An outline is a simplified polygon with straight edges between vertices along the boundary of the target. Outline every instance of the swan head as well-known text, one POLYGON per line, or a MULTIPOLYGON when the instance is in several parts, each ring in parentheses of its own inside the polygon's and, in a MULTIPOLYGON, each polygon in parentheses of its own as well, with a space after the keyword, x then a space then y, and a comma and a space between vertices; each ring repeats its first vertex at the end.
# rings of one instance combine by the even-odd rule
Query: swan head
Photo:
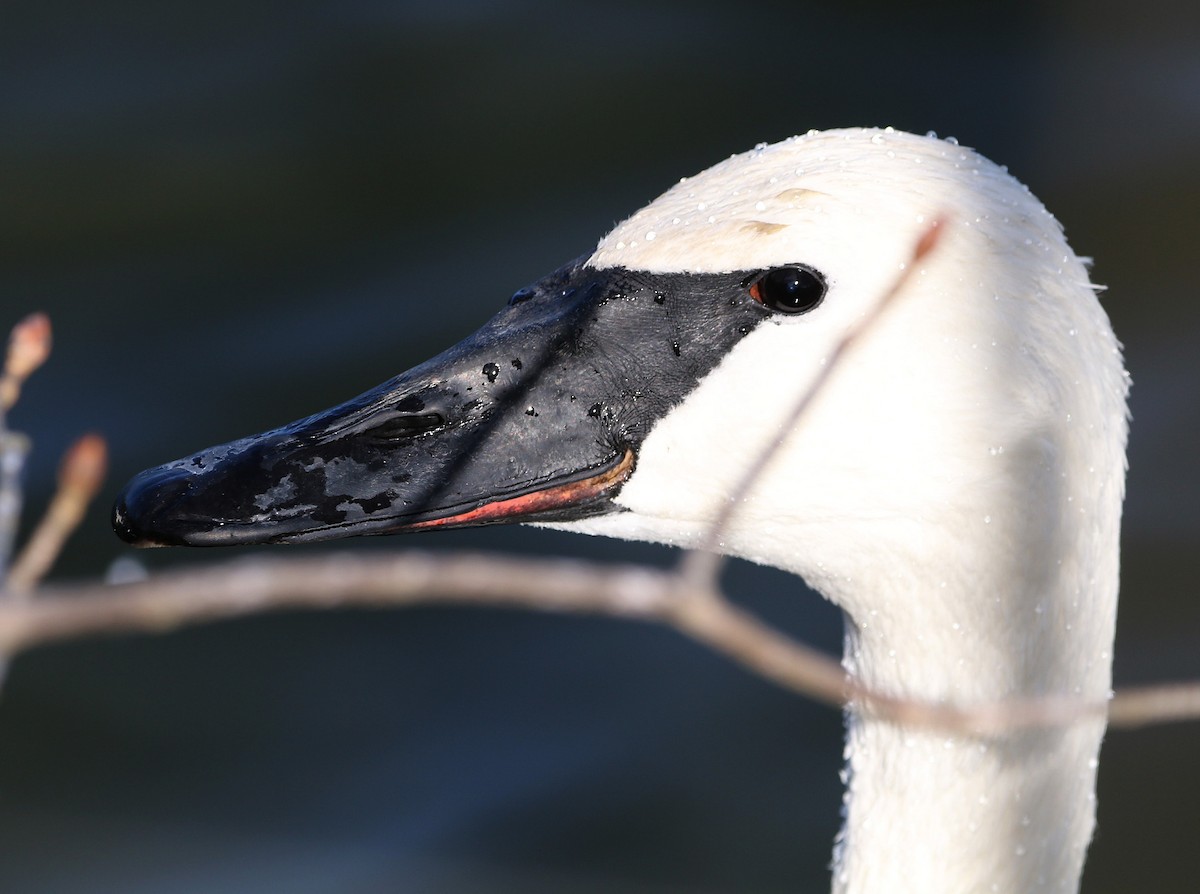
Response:
POLYGON ((865 618, 887 580, 1011 579, 996 568, 1024 564, 1048 540, 1094 532, 1086 560, 1100 565, 1118 524, 1123 485, 1127 382, 1118 345, 1084 265, 1065 242, 1061 226, 1033 195, 999 166, 952 142, 888 131, 849 130, 810 134, 741 154, 679 184, 605 236, 588 265, 669 273, 778 269, 798 264, 821 273, 828 295, 808 313, 774 313, 730 347, 720 364, 651 431, 639 450, 637 470, 613 502, 626 512, 574 523, 575 529, 690 545, 697 544, 748 461, 772 438, 785 441, 735 516, 721 546, 726 552, 800 573, 843 606, 865 618), (793 430, 783 428, 790 408, 829 359, 848 329, 867 314, 910 260, 914 244, 936 216, 947 220, 942 244, 912 271, 904 292, 827 381, 810 410, 793 430))
MULTIPOLYGON (((143 473, 123 493, 113 514, 117 532, 133 543, 202 545, 303 540, 514 521, 686 546, 698 544, 750 461, 776 439, 784 443, 738 509, 720 544, 723 552, 794 571, 862 620, 878 608, 879 592, 933 583, 958 589, 1030 562, 1047 542, 1070 539, 1081 562, 1101 567, 1120 515, 1127 382, 1115 339, 1083 265, 1046 209, 1006 171, 955 143, 891 130, 817 132, 740 154, 678 184, 607 234, 594 251, 518 293, 485 327, 450 350, 347 403, 271 432, 207 450, 143 473), (846 334, 886 293, 934 217, 947 221, 940 247, 912 271, 904 292, 835 371, 797 426, 785 422, 846 334)), ((1031 588, 1052 585, 1057 569, 1033 562, 1031 588)), ((925 599, 921 611, 948 611, 925 599)))

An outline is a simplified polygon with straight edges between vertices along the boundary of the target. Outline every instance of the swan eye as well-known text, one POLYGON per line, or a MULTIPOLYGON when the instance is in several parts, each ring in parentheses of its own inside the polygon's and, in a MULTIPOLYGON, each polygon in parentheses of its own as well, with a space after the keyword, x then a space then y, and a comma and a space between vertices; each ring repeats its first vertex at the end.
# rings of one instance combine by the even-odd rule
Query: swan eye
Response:
POLYGON ((820 304, 827 290, 827 283, 820 273, 810 268, 801 266, 787 266, 769 270, 754 281, 748 288, 752 298, 772 310, 788 314, 801 314, 810 311, 820 304))

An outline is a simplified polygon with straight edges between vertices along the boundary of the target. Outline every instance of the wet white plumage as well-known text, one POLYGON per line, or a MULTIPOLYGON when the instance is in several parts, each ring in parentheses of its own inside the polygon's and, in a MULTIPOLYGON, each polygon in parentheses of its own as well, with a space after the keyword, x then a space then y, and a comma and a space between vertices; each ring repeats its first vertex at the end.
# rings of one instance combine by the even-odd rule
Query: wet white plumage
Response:
MULTIPOLYGON (((601 240, 591 263, 664 272, 750 270, 803 262, 823 272, 831 285, 823 305, 807 315, 775 318, 751 332, 646 439, 635 472, 615 501, 628 512, 560 525, 570 530, 694 546, 752 455, 782 433, 786 444, 746 500, 721 544, 724 552, 795 572, 847 612, 846 667, 884 692, 967 703, 1052 692, 1101 699, 1109 692, 1116 602, 1128 382, 1114 335, 1083 267, 1045 207, 1003 169, 954 143, 884 129, 814 133, 739 155, 677 185, 601 240), (781 432, 782 420, 848 327, 883 293, 935 214, 950 222, 938 250, 921 263, 905 294, 828 382, 796 431, 781 432)), ((849 718, 847 816, 835 853, 833 888, 845 892, 1015 892, 1076 890, 1094 823, 1094 783, 1102 723, 987 738, 948 737, 849 718)))

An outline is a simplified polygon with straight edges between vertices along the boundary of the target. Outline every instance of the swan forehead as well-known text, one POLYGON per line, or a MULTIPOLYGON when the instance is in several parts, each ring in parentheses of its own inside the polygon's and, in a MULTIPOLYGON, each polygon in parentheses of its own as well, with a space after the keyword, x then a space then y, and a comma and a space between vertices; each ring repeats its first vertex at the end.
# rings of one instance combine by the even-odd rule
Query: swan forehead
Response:
POLYGON ((660 272, 719 272, 800 262, 844 261, 862 257, 864 251, 888 251, 902 258, 932 216, 949 213, 971 217, 1009 207, 1015 216, 1044 218, 1047 233, 1058 227, 1038 202, 1002 169, 971 150, 948 141, 884 129, 851 129, 807 134, 736 155, 690 178, 686 178, 604 236, 589 262, 596 267, 624 267, 660 272))

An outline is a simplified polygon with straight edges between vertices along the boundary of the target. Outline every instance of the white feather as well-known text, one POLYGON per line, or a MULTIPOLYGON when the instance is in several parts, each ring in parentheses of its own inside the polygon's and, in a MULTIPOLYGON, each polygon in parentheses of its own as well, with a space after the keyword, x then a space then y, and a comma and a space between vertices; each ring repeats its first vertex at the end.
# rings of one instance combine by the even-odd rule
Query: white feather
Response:
MULTIPOLYGON (((825 273, 831 286, 824 303, 809 315, 776 317, 755 329, 653 429, 617 502, 626 512, 559 526, 572 530, 688 546, 696 544, 750 459, 775 437, 785 444, 740 508, 721 545, 728 554, 793 571, 847 612, 846 665, 866 683, 892 693, 967 704, 1015 696, 1055 693, 1097 699, 1109 694, 1116 601, 1128 382, 1115 338, 1082 263, 1068 247, 1058 223, 1026 188, 993 163, 957 144, 888 130, 815 132, 737 156, 677 185, 602 239, 590 263, 656 271, 732 271, 805 263, 825 273), (887 289, 929 221, 939 214, 949 220, 945 236, 902 295, 827 383, 795 431, 781 431, 782 421, 846 331, 887 289)), ((849 717, 847 818, 835 854, 833 889, 850 893, 1075 891, 1094 824, 1094 782, 1103 723, 985 738, 939 736, 849 717)))

